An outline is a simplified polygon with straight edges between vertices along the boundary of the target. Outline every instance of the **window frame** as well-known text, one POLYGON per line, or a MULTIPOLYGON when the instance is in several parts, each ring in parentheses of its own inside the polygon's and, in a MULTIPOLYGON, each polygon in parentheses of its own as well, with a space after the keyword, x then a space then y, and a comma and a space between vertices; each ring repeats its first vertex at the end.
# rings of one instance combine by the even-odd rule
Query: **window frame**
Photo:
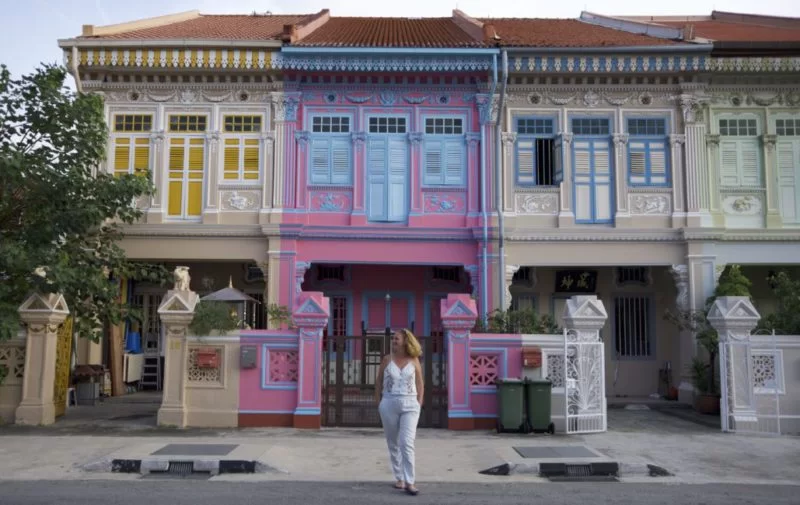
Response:
POLYGON ((658 358, 658 346, 656 316, 657 305, 654 293, 645 292, 617 291, 613 293, 610 300, 612 310, 609 318, 611 338, 610 342, 613 352, 612 358, 616 361, 626 361, 641 362, 656 361, 658 358), (646 355, 624 355, 618 352, 617 345, 618 341, 618 337, 617 333, 618 329, 616 318, 616 303, 619 298, 632 299, 646 299, 648 310, 645 323, 646 327, 647 342, 649 345, 649 353, 646 355))
POLYGON ((420 165, 421 169, 421 187, 425 189, 448 188, 466 188, 468 178, 469 162, 467 148, 468 118, 466 114, 443 114, 427 113, 420 116, 420 121, 423 138, 422 144, 420 165), (459 142, 458 148, 461 156, 461 172, 458 182, 448 182, 447 175, 447 145, 459 142), (462 133, 426 133, 428 119, 432 120, 441 119, 457 119, 461 121, 462 133), (441 145, 441 174, 438 181, 433 183, 427 172, 427 159, 429 148, 434 143, 441 145))
POLYGON ((649 116, 624 116, 624 123, 625 132, 627 136, 626 157, 627 184, 631 187, 658 187, 663 188, 672 186, 672 160, 669 139, 671 128, 670 118, 666 116, 649 116), (653 182, 651 147, 656 142, 663 143, 664 163, 664 182, 653 182), (630 122, 635 120, 656 121, 661 121, 664 129, 664 135, 636 134, 630 133, 630 122), (644 182, 634 181, 632 152, 644 152, 644 182), (642 141, 645 145, 644 149, 632 148, 632 142, 642 141))
POLYGON ((306 150, 307 159, 306 164, 307 173, 306 180, 308 186, 325 186, 352 187, 354 178, 354 161, 353 136, 356 129, 355 120, 355 115, 351 113, 309 111, 307 115, 308 131, 308 138, 306 150), (313 167, 314 159, 314 146, 315 140, 324 140, 328 140, 328 163, 326 181, 313 181, 314 173, 313 167), (334 171, 333 154, 334 144, 343 141, 348 144, 348 176, 346 181, 334 181, 334 171), (334 118, 332 117, 348 118, 348 132, 313 132, 313 123, 315 118, 334 118))
POLYGON ((559 160, 553 159, 553 184, 549 185, 539 184, 537 178, 538 172, 537 159, 536 140, 541 139, 552 140, 554 149, 561 148, 557 145, 558 137, 559 121, 557 115, 541 115, 543 114, 530 115, 526 114, 512 117, 514 131, 516 134, 516 140, 514 144, 514 156, 513 165, 515 185, 521 187, 536 187, 553 188, 559 186, 557 174, 558 170, 557 164, 559 160), (533 146, 532 150, 533 164, 532 182, 520 180, 520 141, 533 141, 533 146), (519 122, 522 120, 551 120, 552 134, 534 133, 520 133, 519 128, 519 122))
POLYGON ((743 112, 739 113, 722 113, 715 116, 712 125, 713 130, 719 137, 719 146, 717 150, 717 182, 720 189, 762 188, 766 185, 765 162, 761 141, 765 124, 763 119, 759 114, 752 112, 743 112), (738 180, 736 184, 731 184, 723 182, 724 173, 723 168, 725 148, 725 143, 735 143, 737 147, 737 171, 736 176, 738 180), (721 120, 751 120, 755 121, 755 134, 741 135, 722 134, 721 120), (741 156, 741 149, 748 145, 756 153, 757 184, 744 184, 745 174, 741 156))
POLYGON ((141 111, 121 110, 111 110, 109 113, 109 122, 111 126, 109 129, 109 155, 106 165, 106 173, 116 176, 117 174, 116 163, 117 139, 129 139, 128 167, 127 174, 136 174, 135 163, 136 139, 146 139, 148 155, 147 169, 151 174, 151 180, 155 172, 154 167, 155 163, 153 151, 150 138, 156 127, 157 116, 156 111, 149 110, 145 112, 141 111), (115 125, 117 116, 150 116, 150 129, 138 131, 123 131, 117 130, 115 125))
POLYGON ((267 118, 263 113, 256 113, 248 111, 225 111, 220 114, 221 133, 219 155, 221 161, 218 173, 218 183, 224 185, 245 184, 260 184, 263 179, 265 156, 266 152, 262 138, 267 118), (227 117, 259 117, 261 122, 260 130, 247 132, 226 131, 226 121, 227 117), (226 178, 225 154, 228 141, 234 139, 238 140, 237 148, 239 153, 237 176, 234 180, 226 178), (245 154, 248 140, 255 140, 258 157, 258 164, 257 177, 253 179, 245 179, 245 154))

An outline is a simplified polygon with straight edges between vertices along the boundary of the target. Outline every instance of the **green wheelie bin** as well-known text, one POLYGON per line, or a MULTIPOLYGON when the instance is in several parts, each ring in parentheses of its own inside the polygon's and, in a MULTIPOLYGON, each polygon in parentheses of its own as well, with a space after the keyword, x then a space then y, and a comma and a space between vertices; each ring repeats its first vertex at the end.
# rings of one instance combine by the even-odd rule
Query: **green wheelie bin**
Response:
POLYGON ((554 433, 554 425, 551 420, 551 403, 552 383, 548 380, 526 380, 525 385, 527 429, 536 433, 554 433))
POLYGON ((507 378, 496 380, 497 394, 497 432, 525 432, 524 401, 524 385, 523 381, 518 379, 507 378))

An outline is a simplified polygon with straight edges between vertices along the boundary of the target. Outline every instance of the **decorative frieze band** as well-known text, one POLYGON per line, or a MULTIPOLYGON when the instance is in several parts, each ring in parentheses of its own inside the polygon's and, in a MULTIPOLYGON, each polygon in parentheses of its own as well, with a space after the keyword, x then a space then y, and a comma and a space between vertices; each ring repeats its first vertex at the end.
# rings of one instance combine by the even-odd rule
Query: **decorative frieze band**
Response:
POLYGON ((523 72, 596 73, 630 73, 679 72, 697 71, 730 73, 765 72, 800 72, 800 57, 780 57, 762 58, 756 57, 724 58, 701 55, 681 55, 634 55, 573 56, 559 55, 537 55, 509 57, 509 66, 512 71, 523 72))
MULTIPOLYGON (((214 69, 222 70, 235 69, 239 70, 256 69, 262 70, 271 68, 272 52, 262 49, 163 49, 154 48, 129 49, 121 48, 117 49, 79 49, 78 54, 78 62, 81 67, 125 67, 158 68, 214 69)), ((71 52, 65 52, 68 64, 72 63, 72 56, 71 52)))

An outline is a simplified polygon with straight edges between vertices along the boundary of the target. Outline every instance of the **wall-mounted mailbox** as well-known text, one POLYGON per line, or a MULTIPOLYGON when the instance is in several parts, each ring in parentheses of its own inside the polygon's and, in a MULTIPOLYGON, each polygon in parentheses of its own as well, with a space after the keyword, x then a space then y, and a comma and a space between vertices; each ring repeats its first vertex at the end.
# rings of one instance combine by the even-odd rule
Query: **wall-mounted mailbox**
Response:
POLYGON ((522 359, 524 368, 541 368, 542 362, 542 355, 541 348, 537 347, 522 348, 522 359))
POLYGON ((240 367, 243 369, 249 369, 256 368, 257 364, 257 350, 256 346, 250 345, 243 345, 240 349, 240 367))
POLYGON ((219 368, 219 352, 214 349, 198 349, 196 353, 196 364, 198 368, 219 368))

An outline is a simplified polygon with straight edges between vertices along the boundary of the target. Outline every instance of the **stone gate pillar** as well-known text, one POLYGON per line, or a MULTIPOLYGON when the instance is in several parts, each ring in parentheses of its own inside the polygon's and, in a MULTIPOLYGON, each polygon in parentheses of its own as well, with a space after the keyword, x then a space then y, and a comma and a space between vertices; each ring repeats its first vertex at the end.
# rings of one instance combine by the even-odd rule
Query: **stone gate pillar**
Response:
POLYGON ((30 295, 18 310, 22 321, 26 326, 27 337, 22 394, 22 399, 15 412, 15 423, 26 425, 48 425, 55 422, 55 408, 54 401, 58 329, 70 313, 62 294, 41 294, 35 293, 30 295))
POLYGON ((292 322, 298 330, 298 369, 297 404, 294 416, 294 427, 299 428, 317 429, 321 428, 322 348, 322 338, 323 330, 327 325, 330 312, 329 299, 319 292, 302 292, 298 298, 298 302, 292 316, 292 322))
POLYGON ((159 316, 166 333, 165 340, 165 366, 162 397, 162 404, 158 412, 157 421, 160 426, 169 426, 186 427, 187 423, 185 395, 188 354, 187 334, 189 325, 193 319, 196 306, 199 301, 199 295, 191 290, 189 285, 190 281, 187 267, 178 267, 175 272, 175 287, 167 292, 158 310, 159 316))
POLYGON ((760 315, 748 297, 728 296, 717 298, 706 318, 719 335, 720 378, 721 390, 721 427, 723 431, 754 430, 758 422, 754 393, 753 376, 753 366, 751 352, 751 333, 760 319, 760 315))
POLYGON ((599 334, 606 322, 608 315, 602 302, 594 295, 581 295, 570 297, 564 309, 565 338, 564 367, 565 373, 566 433, 580 433, 606 431, 607 425, 607 411, 605 381, 605 359, 604 346, 599 334))
POLYGON ((478 313, 475 301, 469 295, 461 294, 450 294, 446 299, 441 301, 441 318, 446 337, 448 377, 447 381, 448 401, 448 428, 452 430, 469 430, 474 429, 474 422, 470 396, 469 374, 470 368, 470 333, 478 317, 478 313))

